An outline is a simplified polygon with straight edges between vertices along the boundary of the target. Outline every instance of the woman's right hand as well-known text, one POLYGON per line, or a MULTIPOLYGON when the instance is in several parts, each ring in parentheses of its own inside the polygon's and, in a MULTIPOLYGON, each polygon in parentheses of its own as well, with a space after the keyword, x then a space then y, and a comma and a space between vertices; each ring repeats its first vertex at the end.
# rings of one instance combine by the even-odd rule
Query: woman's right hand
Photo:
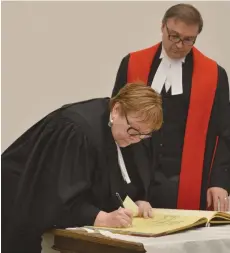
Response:
POLYGON ((94 226, 111 227, 120 228, 124 227, 128 227, 132 225, 132 220, 133 216, 132 211, 123 208, 119 208, 119 209, 112 212, 108 213, 101 211, 98 214, 95 220, 94 225, 94 226))

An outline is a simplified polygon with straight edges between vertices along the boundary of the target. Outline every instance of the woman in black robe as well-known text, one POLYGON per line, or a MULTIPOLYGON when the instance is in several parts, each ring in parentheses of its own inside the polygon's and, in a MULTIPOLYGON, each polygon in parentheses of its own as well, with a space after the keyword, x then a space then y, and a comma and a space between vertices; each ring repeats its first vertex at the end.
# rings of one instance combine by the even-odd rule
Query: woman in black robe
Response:
POLYGON ((41 252, 41 236, 47 230, 55 227, 60 228, 89 225, 116 227, 128 227, 132 221, 132 213, 128 210, 121 208, 116 196, 117 191, 123 199, 128 195, 139 205, 139 216, 151 216, 151 207, 148 201, 150 197, 152 176, 148 161, 148 153, 140 142, 143 139, 150 137, 152 132, 159 129, 162 124, 162 116, 161 97, 154 90, 141 84, 130 84, 121 89, 117 96, 111 99, 107 98, 94 99, 64 106, 49 114, 33 126, 14 142, 2 155, 2 253, 36 253, 41 252), (135 143, 140 143, 135 145, 135 150, 144 155, 134 156, 131 149, 122 148, 135 143))

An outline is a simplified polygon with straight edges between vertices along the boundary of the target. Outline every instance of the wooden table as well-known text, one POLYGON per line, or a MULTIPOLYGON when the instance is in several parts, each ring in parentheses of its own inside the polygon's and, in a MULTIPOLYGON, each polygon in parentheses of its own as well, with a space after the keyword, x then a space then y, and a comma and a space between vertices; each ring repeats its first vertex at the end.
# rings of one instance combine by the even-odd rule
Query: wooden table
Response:
POLYGON ((89 233, 85 231, 73 230, 65 230, 57 229, 50 232, 54 235, 54 244, 53 249, 54 249, 63 253, 132 253, 142 253, 146 252, 142 244, 140 243, 130 242, 116 239, 112 239, 96 233, 89 233))

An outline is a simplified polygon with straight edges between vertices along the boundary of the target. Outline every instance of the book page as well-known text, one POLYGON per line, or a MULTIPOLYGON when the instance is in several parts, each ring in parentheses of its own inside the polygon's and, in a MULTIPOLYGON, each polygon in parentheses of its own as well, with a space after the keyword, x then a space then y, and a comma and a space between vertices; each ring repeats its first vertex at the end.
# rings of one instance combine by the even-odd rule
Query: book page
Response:
MULTIPOLYGON (((204 217, 208 219, 209 220, 214 217, 217 212, 213 211, 192 210, 173 209, 163 209, 153 208, 153 215, 159 214, 162 215, 162 214, 180 216, 192 216, 204 218, 204 217)), ((133 211, 134 216, 137 216, 138 214, 138 207, 128 195, 123 202, 124 207, 132 211, 133 211)))
MULTIPOLYGON (((128 228, 111 228, 97 227, 100 229, 108 230, 116 233, 125 234, 129 234, 147 236, 154 236, 172 233, 183 230, 186 230, 192 227, 196 227, 198 225, 206 225, 209 221, 211 219, 216 215, 221 215, 221 212, 210 211, 192 210, 170 209, 161 209, 153 208, 153 218, 148 218, 146 219, 142 217, 135 217, 138 213, 138 207, 132 200, 128 195, 123 203, 124 207, 133 211, 134 215, 132 226, 128 228)), ((94 229, 97 229, 95 226, 94 229)))
POLYGON ((138 215, 138 207, 128 195, 123 202, 124 207, 133 211, 134 216, 132 226, 128 228, 115 228, 95 227, 92 228, 96 229, 102 229, 111 231, 116 233, 127 234, 133 234, 147 236, 155 236, 163 234, 171 233, 182 230, 185 230, 191 227, 201 224, 205 224, 208 222, 208 218, 212 217, 216 212, 196 211, 183 210, 171 209, 153 209, 153 218, 134 217, 138 215))
POLYGON ((163 209, 153 208, 153 214, 166 214, 170 215, 187 216, 194 216, 202 218, 204 217, 208 219, 208 220, 212 218, 217 212, 213 211, 194 210, 190 210, 174 209, 163 209))
POLYGON ((125 208, 131 210, 133 213, 134 218, 136 216, 138 216, 139 209, 138 207, 129 196, 127 196, 124 201, 123 204, 125 208))
POLYGON ((192 216, 191 217, 187 216, 169 215, 157 214, 152 218, 147 218, 137 217, 133 218, 133 223, 131 227, 127 228, 106 228, 98 227, 98 229, 103 229, 118 233, 125 234, 133 234, 147 236, 155 236, 157 235, 170 233, 186 229, 195 225, 200 224, 204 224, 208 221, 207 220, 192 216))
POLYGON ((212 211, 194 210, 190 210, 172 209, 159 209, 155 208, 157 209, 153 209, 153 214, 167 214, 183 216, 194 216, 203 218, 204 217, 208 219, 208 221, 217 217, 221 219, 221 218, 224 219, 230 220, 230 213, 228 212, 220 212, 212 211))
POLYGON ((213 217, 212 218, 211 220, 210 218, 210 223, 213 224, 230 224, 230 213, 228 212, 217 212, 217 214, 213 217))

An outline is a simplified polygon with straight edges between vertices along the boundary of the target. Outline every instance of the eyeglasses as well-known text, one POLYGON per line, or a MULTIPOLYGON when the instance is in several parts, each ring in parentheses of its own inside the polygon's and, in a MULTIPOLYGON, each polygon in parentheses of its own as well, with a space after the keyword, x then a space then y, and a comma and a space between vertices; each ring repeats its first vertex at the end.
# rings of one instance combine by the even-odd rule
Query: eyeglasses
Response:
POLYGON ((124 113, 125 115, 126 121, 128 126, 129 126, 127 130, 127 133, 131 136, 139 136, 140 139, 145 139, 150 138, 152 137, 152 133, 145 134, 140 132, 140 131, 135 128, 133 128, 130 124, 128 119, 127 116, 126 112, 124 113))
POLYGON ((169 29, 167 26, 167 24, 165 24, 167 31, 168 35, 168 39, 173 42, 175 43, 179 43, 180 41, 184 44, 183 45, 191 46, 195 43, 197 36, 193 37, 188 37, 183 39, 178 35, 174 35, 170 34, 169 29))

